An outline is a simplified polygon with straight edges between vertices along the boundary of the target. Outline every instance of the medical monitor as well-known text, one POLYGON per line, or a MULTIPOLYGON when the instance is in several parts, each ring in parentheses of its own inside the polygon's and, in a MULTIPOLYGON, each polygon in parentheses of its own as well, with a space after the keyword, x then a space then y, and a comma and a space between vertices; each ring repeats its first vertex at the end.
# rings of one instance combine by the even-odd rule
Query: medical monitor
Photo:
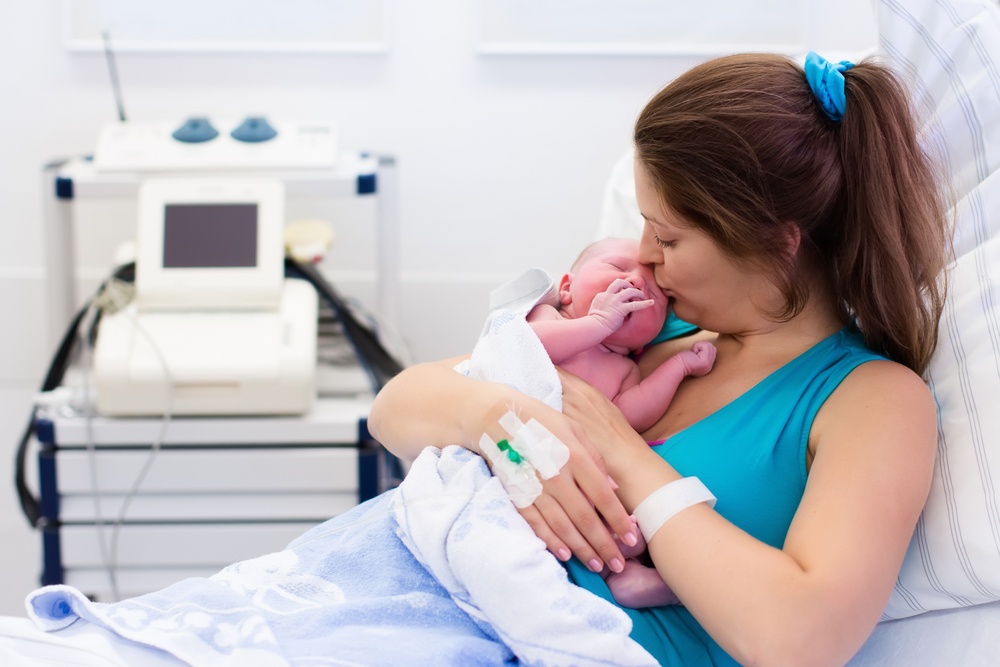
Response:
POLYGON ((273 309, 279 305, 284 274, 284 187, 280 181, 259 179, 183 178, 146 179, 140 186, 136 277, 137 301, 140 308, 148 310, 224 310, 273 309))

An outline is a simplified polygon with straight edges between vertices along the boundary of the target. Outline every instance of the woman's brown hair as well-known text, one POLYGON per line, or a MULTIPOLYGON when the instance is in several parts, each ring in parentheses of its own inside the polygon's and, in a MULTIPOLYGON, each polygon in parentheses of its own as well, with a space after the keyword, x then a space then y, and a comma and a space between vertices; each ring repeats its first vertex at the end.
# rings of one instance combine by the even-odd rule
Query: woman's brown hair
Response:
POLYGON ((842 123, 827 119, 807 83, 802 68, 789 58, 767 54, 743 54, 716 59, 696 67, 667 86, 649 102, 637 120, 634 136, 636 154, 667 206, 715 240, 729 257, 771 271, 787 305, 771 317, 790 319, 806 305, 808 286, 787 254, 788 224, 798 226, 801 251, 826 279, 846 321, 855 321, 870 348, 922 374, 936 345, 938 319, 942 310, 946 235, 945 205, 935 167, 918 142, 908 95, 890 69, 870 59, 845 72, 846 111, 842 123))

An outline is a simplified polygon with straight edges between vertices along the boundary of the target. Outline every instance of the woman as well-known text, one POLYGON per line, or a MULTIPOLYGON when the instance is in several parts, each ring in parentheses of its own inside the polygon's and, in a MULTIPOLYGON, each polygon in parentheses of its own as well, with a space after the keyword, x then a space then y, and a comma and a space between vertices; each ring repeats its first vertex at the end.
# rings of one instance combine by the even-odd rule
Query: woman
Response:
MULTIPOLYGON (((944 208, 933 167, 918 145, 905 90, 889 71, 875 62, 831 64, 810 53, 804 70, 785 57, 756 54, 721 58, 698 66, 666 87, 644 109, 634 127, 636 194, 644 222, 640 251, 680 318, 701 328, 718 349, 714 370, 684 382, 663 417, 639 436, 603 396, 564 372, 564 412, 560 414, 504 386, 470 380, 451 371, 456 359, 413 367, 394 379, 376 399, 369 424, 374 435, 398 456, 413 457, 426 445, 461 444, 474 451, 483 432, 498 440, 498 417, 509 410, 541 421, 571 449, 570 460, 523 515, 578 584, 611 599, 597 571, 621 569, 622 557, 612 532, 629 544, 635 537, 629 514, 653 494, 686 476, 697 476, 719 501, 656 506, 660 493, 645 506, 645 516, 676 510, 662 525, 642 526, 655 567, 684 605, 630 611, 634 638, 665 664, 844 664, 870 634, 889 595, 929 488, 936 442, 935 405, 921 377, 933 350, 941 307, 945 240, 944 208)), ((680 348, 668 341, 649 351, 640 362, 646 372, 680 348)))

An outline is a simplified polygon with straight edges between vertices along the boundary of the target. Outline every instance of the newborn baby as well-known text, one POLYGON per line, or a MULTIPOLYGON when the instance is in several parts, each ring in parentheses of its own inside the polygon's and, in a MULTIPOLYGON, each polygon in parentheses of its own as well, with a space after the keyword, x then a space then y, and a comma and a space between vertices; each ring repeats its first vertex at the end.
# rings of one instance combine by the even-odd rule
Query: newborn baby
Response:
MULTIPOLYGON (((669 301, 656 284, 651 268, 638 262, 638 241, 630 239, 606 239, 589 245, 559 282, 558 305, 538 304, 526 317, 554 364, 582 378, 600 390, 620 409, 634 429, 640 432, 652 426, 663 414, 682 380, 688 375, 701 376, 711 371, 717 351, 711 343, 700 341, 665 361, 647 377, 643 379, 633 357, 660 332, 668 311, 669 301)), ((609 588, 619 604, 629 607, 645 607, 677 603, 677 599, 655 569, 641 563, 639 558, 646 550, 639 530, 640 540, 637 546, 619 545, 627 561, 622 573, 604 572, 609 588)))

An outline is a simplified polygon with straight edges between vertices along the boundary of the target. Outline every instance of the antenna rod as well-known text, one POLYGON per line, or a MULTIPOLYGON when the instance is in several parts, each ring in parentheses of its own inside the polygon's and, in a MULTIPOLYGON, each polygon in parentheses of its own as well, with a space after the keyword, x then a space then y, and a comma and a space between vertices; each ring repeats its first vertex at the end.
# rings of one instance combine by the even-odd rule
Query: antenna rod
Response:
POLYGON ((111 42, 109 33, 106 29, 103 33, 103 37, 106 57, 120 122, 125 122, 126 118, 114 54, 111 46, 111 42))

